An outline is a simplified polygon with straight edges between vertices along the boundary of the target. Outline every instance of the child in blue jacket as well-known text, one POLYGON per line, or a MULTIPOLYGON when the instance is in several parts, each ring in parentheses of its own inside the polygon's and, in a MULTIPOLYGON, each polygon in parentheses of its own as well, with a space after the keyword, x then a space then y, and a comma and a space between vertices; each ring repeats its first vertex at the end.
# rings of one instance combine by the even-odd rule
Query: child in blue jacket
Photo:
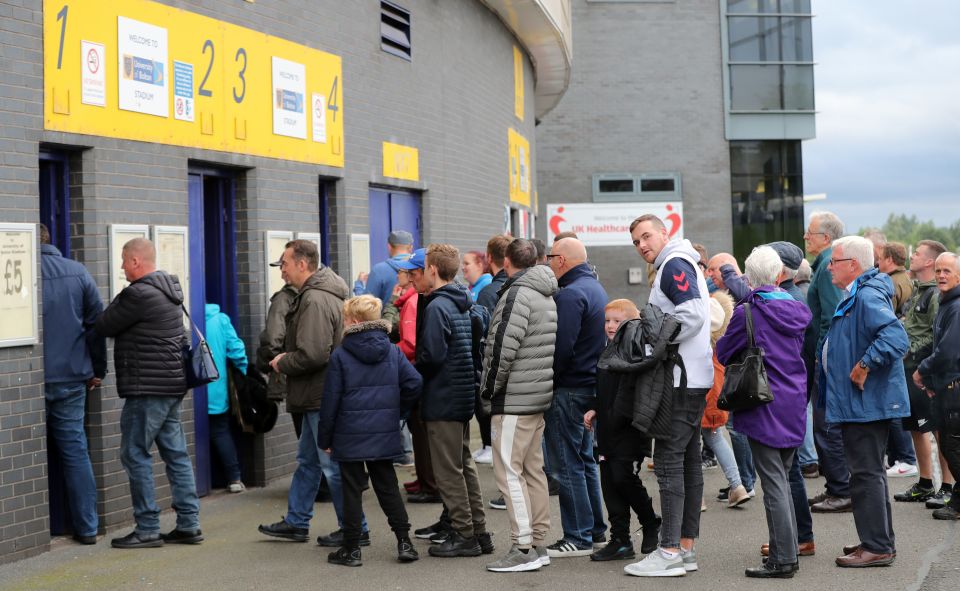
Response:
POLYGON ((320 411, 318 445, 340 464, 343 496, 343 546, 328 556, 328 562, 348 566, 361 566, 360 540, 362 507, 361 492, 365 483, 364 468, 398 542, 398 561, 411 562, 420 558, 409 537, 410 524, 399 490, 393 459, 403 454, 400 421, 409 414, 421 394, 422 378, 398 347, 389 341, 390 323, 381 319, 381 302, 373 296, 361 295, 344 302, 344 336, 340 346, 330 357, 320 411))
POLYGON ((246 373, 248 363, 243 341, 238 337, 229 317, 221 311, 218 305, 209 303, 205 305, 206 331, 206 338, 220 375, 218 380, 207 385, 207 393, 210 440, 221 462, 228 481, 228 490, 232 493, 242 492, 245 488, 241 480, 241 469, 231 430, 231 418, 228 391, 228 362, 238 368, 242 373, 246 373))

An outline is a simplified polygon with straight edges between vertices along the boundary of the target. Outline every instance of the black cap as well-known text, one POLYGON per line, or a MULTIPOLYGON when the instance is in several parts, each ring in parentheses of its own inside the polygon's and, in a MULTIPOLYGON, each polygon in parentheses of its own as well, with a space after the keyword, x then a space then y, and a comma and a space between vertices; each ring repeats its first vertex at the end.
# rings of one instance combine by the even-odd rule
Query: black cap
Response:
POLYGON ((803 253, 799 247, 792 243, 784 241, 777 241, 767 245, 775 250, 785 267, 792 270, 798 270, 803 258, 803 253))

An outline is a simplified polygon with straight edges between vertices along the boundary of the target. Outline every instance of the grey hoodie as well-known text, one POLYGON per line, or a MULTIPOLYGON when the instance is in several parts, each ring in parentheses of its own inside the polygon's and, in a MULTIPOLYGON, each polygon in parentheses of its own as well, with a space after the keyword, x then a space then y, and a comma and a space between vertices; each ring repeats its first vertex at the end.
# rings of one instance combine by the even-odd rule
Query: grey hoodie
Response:
POLYGON ((550 408, 553 394, 553 361, 557 328, 557 311, 553 296, 558 290, 558 281, 548 266, 538 265, 517 273, 504 284, 499 293, 499 299, 492 317, 486 339, 481 387, 481 396, 484 412, 495 415, 504 414, 521 415, 538 414, 550 408))

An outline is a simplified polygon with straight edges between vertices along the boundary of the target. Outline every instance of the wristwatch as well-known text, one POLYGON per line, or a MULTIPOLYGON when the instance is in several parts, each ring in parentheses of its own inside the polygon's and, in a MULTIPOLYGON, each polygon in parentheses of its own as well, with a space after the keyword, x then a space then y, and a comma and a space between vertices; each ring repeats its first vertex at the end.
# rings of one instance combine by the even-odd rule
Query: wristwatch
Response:
POLYGON ((858 362, 858 364, 861 369, 869 371, 869 368, 862 360, 858 362))

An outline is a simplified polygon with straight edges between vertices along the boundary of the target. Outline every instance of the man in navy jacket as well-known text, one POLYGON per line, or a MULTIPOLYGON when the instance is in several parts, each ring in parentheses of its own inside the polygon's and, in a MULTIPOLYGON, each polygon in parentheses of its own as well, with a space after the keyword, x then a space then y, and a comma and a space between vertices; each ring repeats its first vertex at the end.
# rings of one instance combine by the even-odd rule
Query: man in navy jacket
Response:
POLYGON ((86 392, 99 386, 107 370, 105 338, 96 333, 94 325, 103 307, 96 284, 82 264, 63 257, 59 250, 51 244, 49 230, 40 224, 44 343, 44 369, 47 427, 59 450, 72 521, 74 539, 83 544, 95 544, 98 527, 98 516, 96 508, 97 492, 84 429, 86 392))
POLYGON ((547 548, 551 557, 585 556, 592 553, 594 543, 604 541, 606 527, 603 516, 598 467, 593 455, 592 435, 583 424, 583 414, 592 407, 596 392, 596 366, 606 342, 604 327, 604 309, 609 298, 588 263, 586 250, 582 242, 575 238, 564 238, 553 243, 548 259, 549 265, 558 279, 560 289, 554 296, 557 309, 558 325, 554 357, 554 396, 551 408, 545 415, 548 462, 560 483, 560 501, 563 538, 547 548))

